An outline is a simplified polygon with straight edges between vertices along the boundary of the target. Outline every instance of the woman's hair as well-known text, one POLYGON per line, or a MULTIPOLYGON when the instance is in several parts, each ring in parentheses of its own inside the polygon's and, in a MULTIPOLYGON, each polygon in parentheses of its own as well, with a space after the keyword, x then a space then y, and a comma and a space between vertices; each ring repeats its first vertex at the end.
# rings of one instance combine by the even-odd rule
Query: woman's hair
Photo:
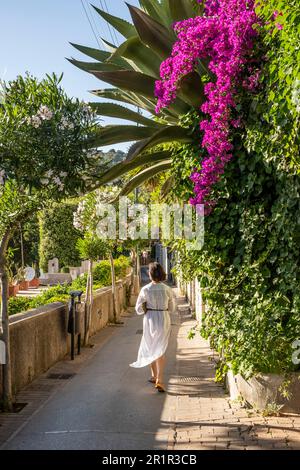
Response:
POLYGON ((149 273, 152 280, 156 282, 162 282, 166 280, 166 274, 162 266, 158 262, 154 262, 149 265, 149 273))

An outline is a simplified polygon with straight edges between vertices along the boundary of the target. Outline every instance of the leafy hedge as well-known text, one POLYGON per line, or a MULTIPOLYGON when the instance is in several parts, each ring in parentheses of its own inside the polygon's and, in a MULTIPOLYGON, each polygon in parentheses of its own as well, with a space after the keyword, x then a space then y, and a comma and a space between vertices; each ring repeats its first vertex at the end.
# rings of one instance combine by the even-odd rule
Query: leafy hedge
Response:
MULTIPOLYGON (((215 187, 211 197, 218 201, 213 212, 205 219, 205 246, 201 252, 186 252, 182 243, 174 243, 180 252, 180 264, 178 268, 186 279, 199 278, 207 306, 202 333, 220 353, 221 361, 218 376, 222 377, 230 364, 234 371, 248 377, 257 372, 267 372, 282 373, 300 368, 292 363, 292 344, 300 335, 300 260, 299 253, 300 231, 299 124, 300 102, 300 54, 299 50, 300 36, 300 21, 299 2, 295 0, 280 1, 261 2, 261 13, 268 22, 277 8, 278 20, 283 26, 283 30, 274 27, 274 21, 266 25, 260 48, 263 53, 261 84, 259 92, 251 97, 241 99, 241 111, 245 126, 244 130, 233 134, 235 153, 235 158, 227 167, 221 181, 215 187)), ((174 172, 177 176, 176 195, 190 193, 190 182, 180 179, 181 168, 188 168, 199 154, 199 150, 189 145, 182 148, 183 164, 178 154, 176 159, 174 172)))
MULTIPOLYGON (((52 303, 57 302, 68 302, 70 290, 85 289, 87 276, 85 275, 75 280, 71 285, 64 284, 52 287, 47 290, 40 295, 34 298, 18 297, 13 297, 9 299, 9 314, 12 315, 52 303)), ((108 261, 102 261, 96 265, 94 269, 94 290, 98 289, 102 287, 110 286, 111 282, 110 265, 108 261)), ((130 265, 130 258, 123 256, 121 256, 114 261, 117 280, 126 277, 127 269, 130 265)))
POLYGON ((56 257, 59 259, 60 268, 66 268, 72 266, 80 266, 81 262, 76 244, 81 235, 79 231, 74 228, 73 223, 73 215, 76 210, 77 206, 71 203, 64 203, 60 204, 55 204, 41 213, 39 223, 40 221, 40 243, 39 247, 40 263, 41 268, 47 273, 48 267, 48 261, 56 257))

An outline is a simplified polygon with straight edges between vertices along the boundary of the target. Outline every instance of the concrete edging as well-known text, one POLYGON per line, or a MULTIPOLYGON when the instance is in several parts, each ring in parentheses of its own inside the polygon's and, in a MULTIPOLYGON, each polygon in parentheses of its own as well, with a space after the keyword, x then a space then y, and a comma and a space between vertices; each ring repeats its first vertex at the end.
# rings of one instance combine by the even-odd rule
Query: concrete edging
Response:
POLYGON ((254 408, 261 411, 265 410, 270 406, 275 405, 279 407, 281 412, 296 413, 300 413, 300 372, 290 373, 285 376, 276 374, 258 374, 246 380, 240 374, 234 375, 231 370, 227 373, 226 382, 226 386, 230 394, 230 398, 234 400, 241 398, 254 408), (288 392, 289 398, 285 398, 281 392, 281 386, 288 392))
MULTIPOLYGON (((70 353, 70 336, 67 331, 68 319, 68 304, 58 302, 14 315, 10 319, 10 328, 11 362, 13 393, 15 394, 70 353)), ((113 309, 112 286, 95 291, 92 312, 90 334, 92 337, 114 320, 113 309)), ((118 319, 122 316, 128 304, 128 295, 132 277, 130 272, 123 280, 117 281, 117 299, 118 319)), ((2 390, 2 368, 0 368, 0 393, 2 390)))

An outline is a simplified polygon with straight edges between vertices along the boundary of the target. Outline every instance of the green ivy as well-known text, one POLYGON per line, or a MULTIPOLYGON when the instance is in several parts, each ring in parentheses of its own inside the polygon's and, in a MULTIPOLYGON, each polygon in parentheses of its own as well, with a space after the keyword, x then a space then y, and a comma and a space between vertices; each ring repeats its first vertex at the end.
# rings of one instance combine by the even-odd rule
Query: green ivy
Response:
MULTIPOLYGON (((261 49, 263 54, 261 82, 258 92, 250 97, 241 95, 240 109, 245 125, 244 130, 234 133, 234 158, 229 164, 221 180, 214 188, 212 196, 217 202, 216 209, 205 219, 205 245, 201 252, 186 251, 184 242, 174 242, 173 246, 179 253, 179 262, 175 270, 187 281, 197 277, 200 281, 206 306, 206 312, 201 333, 219 353, 221 360, 217 378, 221 379, 229 367, 247 377, 259 372, 283 373, 300 369, 292 363, 292 342, 300 337, 300 259, 299 254, 300 232, 299 123, 300 101, 300 21, 299 2, 295 0, 277 1, 261 2, 260 13, 265 20, 270 20, 275 9, 283 12, 276 21, 283 23, 283 30, 276 29, 274 21, 265 26, 265 34, 262 38, 261 49)), ((198 146, 182 146, 174 161, 174 173, 176 177, 175 195, 187 201, 192 193, 188 170, 197 162, 201 163, 201 153, 198 146)))

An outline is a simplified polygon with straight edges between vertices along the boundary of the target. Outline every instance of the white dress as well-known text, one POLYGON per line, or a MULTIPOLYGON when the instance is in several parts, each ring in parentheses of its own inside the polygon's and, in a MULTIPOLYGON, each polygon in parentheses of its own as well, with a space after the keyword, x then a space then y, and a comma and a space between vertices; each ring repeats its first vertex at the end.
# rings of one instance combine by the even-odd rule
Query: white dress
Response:
POLYGON ((134 368, 141 368, 147 366, 164 355, 167 349, 171 328, 171 324, 170 313, 174 312, 176 304, 174 295, 172 289, 163 283, 156 284, 152 282, 142 288, 136 303, 136 311, 138 315, 144 315, 143 322, 143 335, 139 349, 137 361, 129 365, 134 368), (142 305, 147 302, 147 308, 151 309, 145 313, 142 305))

